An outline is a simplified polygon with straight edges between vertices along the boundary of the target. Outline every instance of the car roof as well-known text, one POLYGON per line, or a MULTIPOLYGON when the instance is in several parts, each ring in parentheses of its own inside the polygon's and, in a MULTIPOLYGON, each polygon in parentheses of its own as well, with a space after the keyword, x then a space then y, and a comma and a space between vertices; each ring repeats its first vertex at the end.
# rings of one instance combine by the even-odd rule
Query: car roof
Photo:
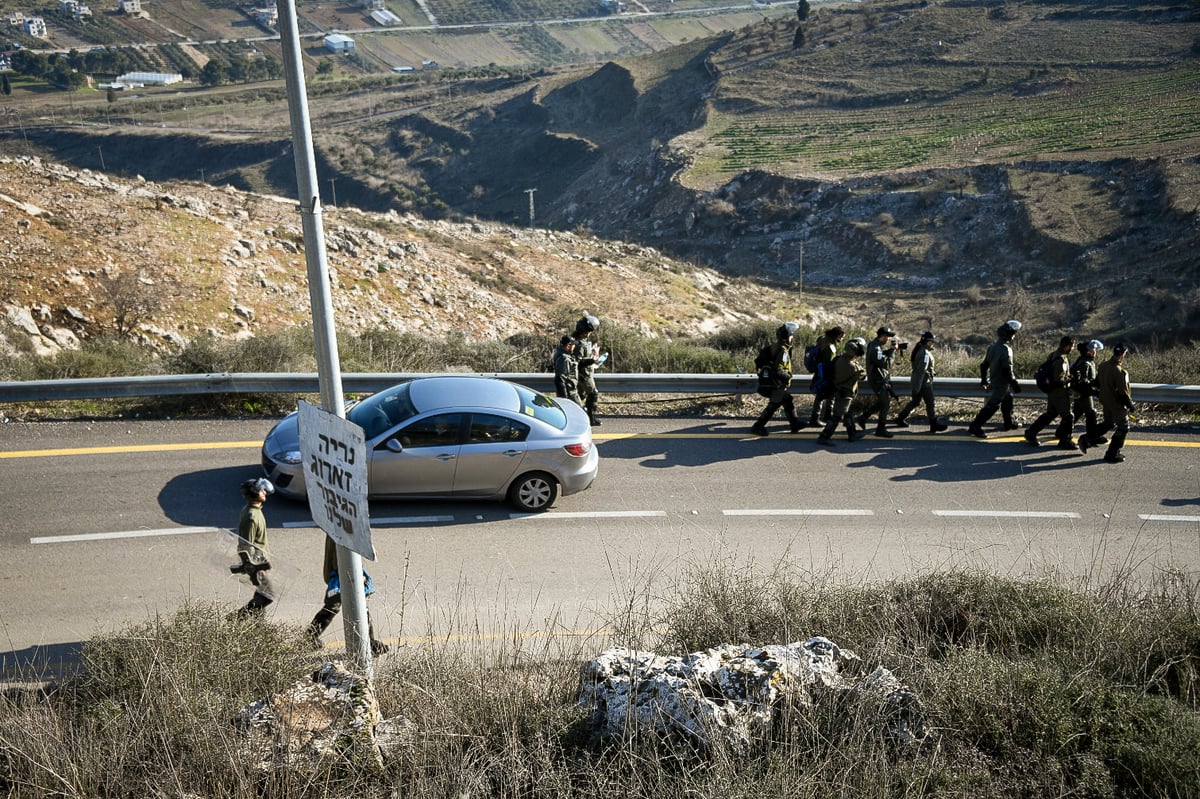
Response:
POLYGON ((437 408, 481 407, 516 412, 520 410, 521 401, 515 386, 499 379, 464 376, 414 378, 409 387, 409 395, 414 407, 421 413, 437 408))

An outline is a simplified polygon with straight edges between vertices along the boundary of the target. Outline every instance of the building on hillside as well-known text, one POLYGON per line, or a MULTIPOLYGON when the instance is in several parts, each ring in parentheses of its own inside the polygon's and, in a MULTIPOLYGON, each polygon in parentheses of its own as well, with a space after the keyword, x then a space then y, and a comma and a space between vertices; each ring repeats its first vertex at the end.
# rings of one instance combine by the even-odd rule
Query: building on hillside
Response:
POLYGON ((256 23, 267 28, 273 29, 277 27, 278 23, 278 10, 276 6, 256 8, 253 12, 255 17, 256 23))
POLYGON ((23 31, 28 35, 41 38, 46 38, 47 34, 47 30, 45 22, 42 17, 36 16, 25 18, 22 23, 23 31))
POLYGON ((92 10, 87 6, 82 4, 76 0, 58 0, 58 10, 62 13, 72 16, 75 20, 79 21, 92 16, 92 10))
POLYGON ((375 10, 386 10, 386 4, 385 0, 364 0, 363 5, 364 10, 370 11, 375 10))
POLYGON ((141 5, 141 0, 120 0, 119 5, 119 9, 123 14, 131 16, 141 16, 143 13, 141 5))
POLYGON ((115 82, 127 85, 137 84, 145 86, 167 86, 183 81, 182 74, 174 73, 133 72, 121 74, 115 78, 115 82))
POLYGON ((600 9, 601 13, 606 15, 623 13, 627 11, 627 3, 623 0, 600 0, 600 9))
POLYGON ((336 54, 349 54, 355 52, 355 40, 346 35, 338 33, 333 33, 325 36, 323 40, 325 47, 330 51, 336 54))
POLYGON ((422 62, 422 70, 432 70, 440 68, 440 65, 437 61, 429 59, 423 59, 422 62))

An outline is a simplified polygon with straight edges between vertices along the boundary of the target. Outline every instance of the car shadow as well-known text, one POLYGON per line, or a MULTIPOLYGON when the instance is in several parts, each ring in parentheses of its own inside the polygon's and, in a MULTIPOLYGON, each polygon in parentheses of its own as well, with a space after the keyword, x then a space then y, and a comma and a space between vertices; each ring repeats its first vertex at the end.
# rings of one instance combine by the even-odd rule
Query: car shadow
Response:
MULTIPOLYGON (((158 497, 160 507, 170 520, 182 526, 236 528, 240 511, 244 503, 238 487, 243 480, 263 475, 254 464, 187 473, 174 477, 161 490, 158 497)), ((440 500, 371 500, 369 510, 373 528, 416 526, 424 527, 457 526, 510 519, 516 510, 503 502, 440 500)), ((312 515, 306 501, 275 496, 270 498, 264 508, 270 528, 312 526, 312 515)))
POLYGON ((78 668, 83 642, 71 642, 30 646, 23 649, 0 652, 0 679, 13 682, 45 682, 55 680, 75 672, 78 668))

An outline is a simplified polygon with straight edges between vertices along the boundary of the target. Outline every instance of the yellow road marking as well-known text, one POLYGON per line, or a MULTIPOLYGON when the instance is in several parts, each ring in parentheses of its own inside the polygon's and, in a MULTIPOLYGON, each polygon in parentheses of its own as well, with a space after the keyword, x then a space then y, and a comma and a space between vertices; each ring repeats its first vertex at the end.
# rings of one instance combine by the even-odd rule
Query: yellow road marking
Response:
MULTIPOLYGON (((125 445, 81 448, 65 448, 0 452, 0 459, 4 459, 154 452, 261 448, 262 441, 230 441, 226 442, 197 442, 170 444, 125 445)), ((693 439, 762 440, 748 433, 615 433, 593 434, 593 438, 599 442, 635 439, 676 440, 693 439)), ((1200 448, 1200 441, 1173 441, 1128 439, 1125 446, 1153 447, 1200 448)), ((921 441, 976 440, 965 436, 943 436, 931 437, 900 434, 893 440, 897 443, 906 440, 921 441)), ((997 437, 986 439, 991 443, 1023 443, 1021 436, 997 437)), ((785 434, 791 439, 775 438, 767 441, 794 440, 815 437, 815 431, 810 434, 785 434)))
POLYGON ((104 454, 173 451, 204 450, 247 448, 261 448, 262 440, 258 441, 200 442, 169 444, 126 445, 82 448, 69 448, 0 452, 0 459, 104 454))

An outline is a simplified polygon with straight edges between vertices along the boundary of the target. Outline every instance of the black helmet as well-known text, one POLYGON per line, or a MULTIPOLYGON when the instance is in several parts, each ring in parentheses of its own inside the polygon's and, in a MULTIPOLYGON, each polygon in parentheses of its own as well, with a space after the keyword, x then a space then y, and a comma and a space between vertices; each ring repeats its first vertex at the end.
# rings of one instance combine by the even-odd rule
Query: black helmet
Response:
POLYGON ((896 335, 894 330, 888 326, 884 325, 877 329, 877 336, 884 336, 893 337, 896 335))
POLYGON ((926 331, 922 333, 920 338, 924 341, 936 341, 937 339, 935 335, 932 331, 926 331))
POLYGON ((855 338, 846 343, 846 351, 852 354, 860 356, 864 355, 866 350, 865 343, 862 338, 855 338))
POLYGON ((243 481, 240 486, 241 493, 244 497, 251 498, 256 497, 259 492, 274 493, 274 486, 268 479, 262 477, 258 478, 253 478, 243 481))
POLYGON ((595 332, 601 323, 597 317, 590 315, 586 315, 578 320, 575 327, 576 333, 589 332, 595 332))
POLYGON ((1001 325, 997 330, 998 336, 1007 340, 1011 340, 1022 327, 1022 323, 1017 320, 1010 320, 1001 325))
POLYGON ((779 327, 776 331, 777 338, 781 340, 785 340, 795 335, 799 328, 799 325, 795 322, 786 322, 779 327))

